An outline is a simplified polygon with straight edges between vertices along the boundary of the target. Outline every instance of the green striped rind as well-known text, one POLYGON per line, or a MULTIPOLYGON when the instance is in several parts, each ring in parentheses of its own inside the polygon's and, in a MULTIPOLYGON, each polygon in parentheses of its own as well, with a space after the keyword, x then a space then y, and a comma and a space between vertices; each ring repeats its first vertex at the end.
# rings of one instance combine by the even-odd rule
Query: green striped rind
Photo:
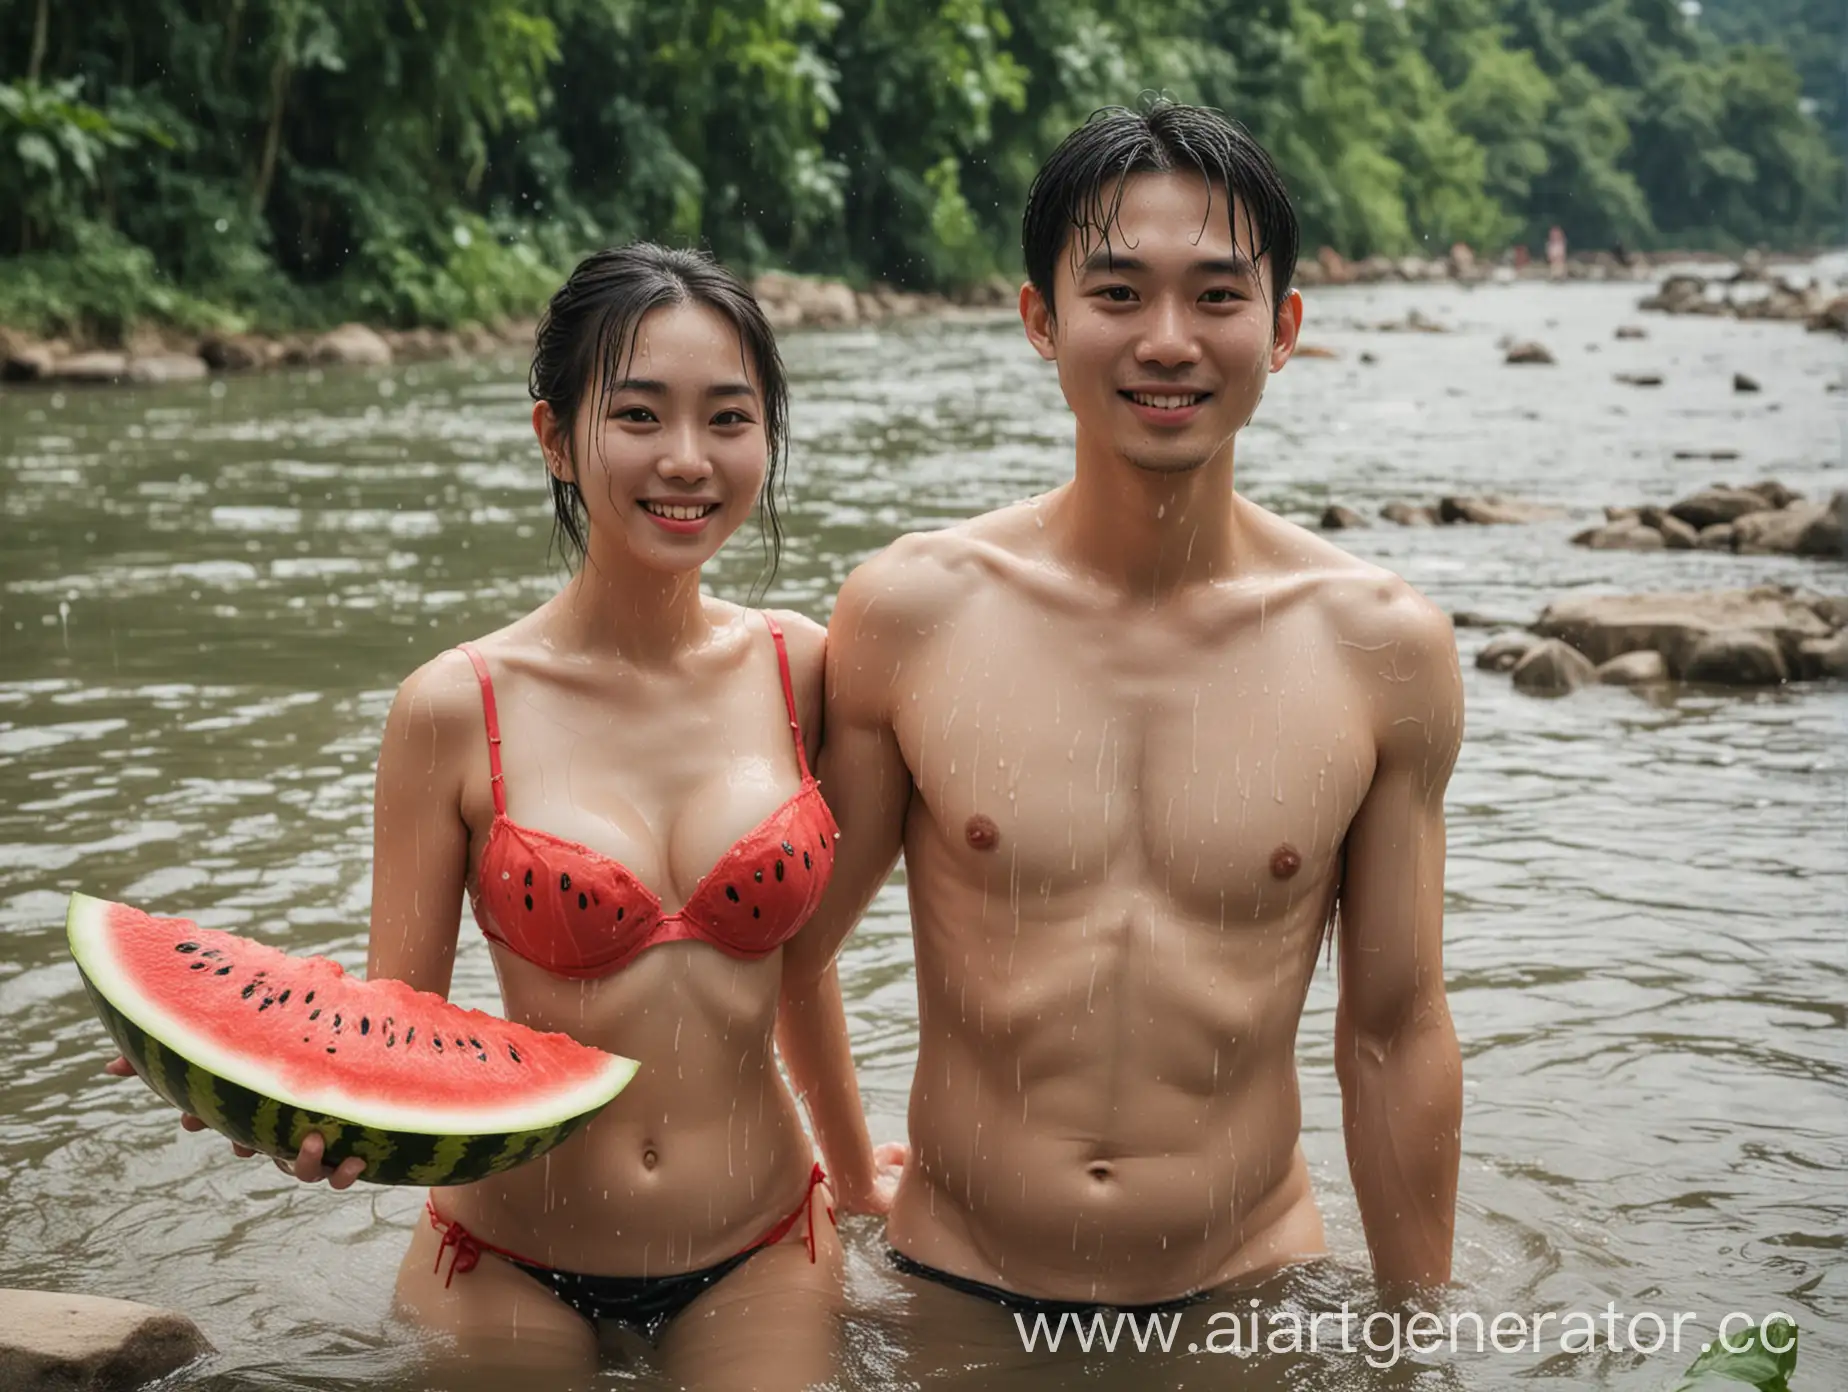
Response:
POLYGON ((468 1183, 508 1170, 548 1152, 582 1127, 593 1113, 532 1130, 471 1135, 442 1135, 364 1127, 322 1112, 305 1111, 239 1086, 185 1059, 128 1020, 94 984, 78 964, 94 1008, 118 1047, 146 1083, 167 1102, 204 1120, 213 1129, 242 1144, 277 1158, 293 1159, 307 1133, 320 1131, 326 1144, 324 1163, 331 1168, 354 1155, 366 1160, 361 1179, 385 1185, 445 1186, 468 1183))

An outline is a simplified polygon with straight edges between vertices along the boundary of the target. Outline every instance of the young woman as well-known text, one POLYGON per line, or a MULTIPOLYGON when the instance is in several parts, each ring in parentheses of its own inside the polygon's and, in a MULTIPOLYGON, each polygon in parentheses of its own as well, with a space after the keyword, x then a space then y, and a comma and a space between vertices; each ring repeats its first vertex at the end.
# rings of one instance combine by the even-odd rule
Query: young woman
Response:
MULTIPOLYGON (((507 1018, 642 1061, 631 1087, 571 1141, 534 1165, 431 1196, 397 1280, 397 1308, 479 1362, 590 1371, 597 1365, 599 1325, 624 1324, 655 1340, 667 1374, 690 1387, 805 1388, 831 1376, 842 1280, 833 1201, 774 1057, 783 945, 801 931, 828 880, 837 828, 810 770, 817 755, 825 630, 799 615, 746 610, 701 593, 701 568, 762 503, 775 534, 770 490, 786 447, 787 386, 770 327, 748 291, 726 270, 697 254, 638 244, 587 258, 554 297, 539 328, 530 389, 560 537, 578 564, 561 593, 511 625, 437 657, 404 682, 388 718, 378 766, 369 974, 448 992, 464 892, 493 955, 507 1018)), ((308 1138, 293 1172, 348 1186, 361 1164, 323 1171, 319 1137, 308 1138)))

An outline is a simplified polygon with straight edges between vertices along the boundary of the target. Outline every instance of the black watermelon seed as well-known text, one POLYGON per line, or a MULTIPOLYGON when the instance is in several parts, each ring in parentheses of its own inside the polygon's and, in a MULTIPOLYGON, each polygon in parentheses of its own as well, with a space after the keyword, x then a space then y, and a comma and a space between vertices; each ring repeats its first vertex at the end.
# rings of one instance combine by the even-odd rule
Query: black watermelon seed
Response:
POLYGON ((386 1044, 388 1048, 395 1046, 396 1038, 395 1033, 388 1033, 386 1044))
POLYGON ((528 894, 524 898, 525 908, 530 911, 534 908, 534 903, 532 895, 528 894))
POLYGON ((578 896, 579 907, 582 910, 588 907, 588 897, 581 891, 578 896))
POLYGON ((333 1028, 337 1031, 341 1029, 342 1025, 342 1016, 337 1012, 333 1018, 333 1028))
POLYGON ((466 1042, 463 1038, 457 1037, 455 1041, 455 1046, 458 1048, 464 1048, 466 1042))
POLYGON ((624 908, 619 906, 617 910, 616 916, 618 923, 623 920, 625 912, 624 908))
POLYGON ((812 870, 812 865, 811 856, 807 851, 803 851, 803 860, 805 870, 812 870))
POLYGON ((726 896, 732 903, 740 902, 740 896, 735 888, 731 886, 726 886, 726 896))
POLYGON ((411 1045, 414 1041, 415 1033, 415 1027, 408 1029, 405 1038, 407 1047, 411 1045))
POLYGON ((291 994, 291 990, 285 989, 277 998, 277 1004, 286 1004, 291 994))
POLYGON ((529 868, 525 873, 524 880, 524 886, 530 888, 533 884, 534 880, 533 871, 529 868))
POLYGON ((338 1051, 335 1046, 328 1046, 325 1052, 330 1055, 334 1054, 338 1051))
POLYGON ((309 1036, 302 1036, 302 1043, 309 1043, 310 1041, 309 1036))
POLYGON ((209 964, 202 961, 190 963, 190 969, 196 971, 201 970, 205 970, 209 964))
POLYGON ((312 1004, 316 993, 311 989, 304 998, 304 1004, 312 1004))
POLYGON ((780 882, 785 878, 784 861, 778 860, 775 864, 775 879, 780 882))
POLYGON ((187 954, 193 953, 199 951, 199 946, 197 943, 186 942, 176 945, 175 951, 180 953, 187 954))
POLYGON ((435 1037, 432 1042, 434 1047, 438 1052, 442 1052, 444 1047, 440 1037, 435 1037))
POLYGON ((783 849, 787 855, 793 856, 795 853, 795 849, 789 841, 786 840, 781 843, 783 849))
POLYGON ((309 1019, 311 1022, 318 1019, 322 1012, 320 1008, 317 1008, 310 1012, 309 1019))
POLYGON ((520 1056, 518 1054, 516 1049, 510 1044, 508 1047, 508 1051, 513 1062, 517 1064, 521 1062, 520 1056))
POLYGON ((483 1047, 480 1041, 474 1037, 470 1037, 468 1041, 470 1045, 480 1051, 483 1047))
POLYGON ((275 1003, 275 998, 266 996, 258 1007, 259 1011, 266 1010, 271 1005, 275 1003))
POLYGON ((254 994, 256 990, 256 983, 252 982, 244 987, 241 992, 242 998, 247 999, 251 998, 254 994))
POLYGON ((369 1035, 370 1024, 369 1017, 362 1017, 360 1024, 360 1033, 364 1036, 369 1035))
POLYGON ((214 975, 223 977, 230 974, 233 968, 229 965, 216 969, 214 975))
POLYGON ((763 873, 761 869, 759 869, 754 872, 754 877, 755 881, 761 883, 763 879, 763 873))
POLYGON ((759 907, 753 906, 753 918, 756 919, 761 917, 761 911, 759 907))
POLYGON ((568 873, 561 872, 560 879, 560 886, 561 892, 568 892, 570 888, 570 877, 568 873))

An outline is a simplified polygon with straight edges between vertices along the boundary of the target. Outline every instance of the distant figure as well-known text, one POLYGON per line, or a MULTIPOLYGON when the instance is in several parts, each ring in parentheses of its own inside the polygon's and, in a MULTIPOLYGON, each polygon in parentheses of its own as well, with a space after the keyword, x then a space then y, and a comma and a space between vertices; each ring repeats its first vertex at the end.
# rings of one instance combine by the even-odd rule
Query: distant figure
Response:
POLYGON ((1551 276, 1556 279, 1562 279, 1566 276, 1567 246, 1566 234, 1560 226, 1556 225, 1549 230, 1547 242, 1547 260, 1551 276))
POLYGON ((1531 262, 1531 255, 1526 245, 1518 244, 1513 249, 1513 264, 1517 272, 1525 271, 1531 262))

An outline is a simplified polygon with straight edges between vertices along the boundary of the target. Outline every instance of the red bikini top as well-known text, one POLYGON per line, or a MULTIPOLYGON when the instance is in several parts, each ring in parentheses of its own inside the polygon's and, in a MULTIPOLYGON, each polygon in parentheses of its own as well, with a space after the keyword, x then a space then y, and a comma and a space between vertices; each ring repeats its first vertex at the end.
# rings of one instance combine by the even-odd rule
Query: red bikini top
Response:
POLYGON ((495 815, 470 898, 484 936, 555 975, 590 979, 620 970, 647 948, 666 942, 698 940, 747 961, 762 958, 792 938, 810 917, 830 876, 837 826, 810 771, 797 718, 783 631, 765 614, 776 648, 802 782, 797 792, 739 840, 699 882, 682 909, 669 915, 656 895, 622 864, 577 842, 513 823, 507 816, 496 706, 487 664, 472 644, 459 645, 474 666, 481 687, 495 815))

